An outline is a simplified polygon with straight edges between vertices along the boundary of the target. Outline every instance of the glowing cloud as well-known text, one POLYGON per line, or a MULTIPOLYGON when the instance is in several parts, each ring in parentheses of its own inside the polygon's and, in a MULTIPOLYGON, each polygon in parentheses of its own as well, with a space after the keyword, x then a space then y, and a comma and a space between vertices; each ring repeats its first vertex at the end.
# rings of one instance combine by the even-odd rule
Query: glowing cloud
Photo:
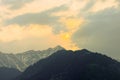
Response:
POLYGON ((0 41, 5 42, 10 42, 16 40, 20 40, 31 37, 40 37, 47 36, 52 33, 52 28, 46 25, 39 25, 35 24, 35 25, 32 24, 26 27, 27 26, 24 26, 23 27, 16 25, 10 25, 6 27, 0 27, 0 41))
POLYGON ((73 42, 71 39, 72 36, 78 29, 84 21, 83 19, 73 18, 61 18, 60 21, 66 28, 68 30, 66 32, 60 31, 62 32, 58 35, 61 39, 59 40, 63 41, 59 43, 63 45, 62 46, 66 48, 67 49, 75 50, 80 48, 74 43, 73 42))

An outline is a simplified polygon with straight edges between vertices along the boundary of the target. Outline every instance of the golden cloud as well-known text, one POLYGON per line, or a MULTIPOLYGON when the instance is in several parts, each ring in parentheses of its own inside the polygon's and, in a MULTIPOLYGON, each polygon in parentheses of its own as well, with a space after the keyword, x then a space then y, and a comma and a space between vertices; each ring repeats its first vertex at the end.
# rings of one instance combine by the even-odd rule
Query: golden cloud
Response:
POLYGON ((0 41, 4 42, 8 42, 16 40, 20 40, 31 37, 41 37, 46 36, 46 37, 50 35, 48 34, 52 34, 52 28, 46 25, 39 25, 35 24, 35 25, 32 24, 28 26, 22 26, 22 27, 18 25, 11 25, 4 27, 0 27, 0 31, 1 29, 0 34, 0 41))
POLYGON ((58 35, 61 39, 59 40, 62 42, 60 42, 64 48, 65 47, 66 49, 75 50, 80 48, 74 43, 73 42, 71 39, 72 35, 77 31, 79 27, 83 24, 84 20, 82 19, 76 18, 72 17, 74 18, 62 18, 59 20, 61 23, 62 24, 66 27, 67 31, 66 32, 60 31, 62 32, 58 35))

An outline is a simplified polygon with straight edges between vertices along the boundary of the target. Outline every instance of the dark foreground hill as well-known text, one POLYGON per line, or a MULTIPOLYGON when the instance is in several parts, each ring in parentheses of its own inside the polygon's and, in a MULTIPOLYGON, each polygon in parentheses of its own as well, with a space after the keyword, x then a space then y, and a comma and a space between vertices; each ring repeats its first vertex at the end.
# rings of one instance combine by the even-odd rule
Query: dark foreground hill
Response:
POLYGON ((47 58, 41 60, 32 66, 28 67, 22 75, 16 78, 16 80, 120 80, 120 63, 113 59, 104 55, 103 55, 96 53, 90 52, 84 49, 83 50, 77 51, 67 51, 65 50, 59 51, 53 54, 47 58))
POLYGON ((13 79, 17 77, 15 76, 18 76, 22 73, 16 69, 11 68, 7 68, 3 67, 1 68, 0 69, 0 80, 13 80, 13 79))

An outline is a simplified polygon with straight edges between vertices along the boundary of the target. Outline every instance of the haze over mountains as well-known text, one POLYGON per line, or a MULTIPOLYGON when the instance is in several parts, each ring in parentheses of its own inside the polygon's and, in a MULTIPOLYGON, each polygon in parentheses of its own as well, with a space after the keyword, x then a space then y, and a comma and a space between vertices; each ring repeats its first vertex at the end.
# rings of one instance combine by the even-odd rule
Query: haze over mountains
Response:
POLYGON ((57 51, 65 49, 60 46, 56 46, 55 48, 50 48, 46 50, 41 51, 37 51, 31 50, 21 53, 17 54, 8 54, 0 53, 0 67, 14 68, 20 70, 18 71, 23 71, 29 66, 35 63, 41 59, 45 58, 57 51))

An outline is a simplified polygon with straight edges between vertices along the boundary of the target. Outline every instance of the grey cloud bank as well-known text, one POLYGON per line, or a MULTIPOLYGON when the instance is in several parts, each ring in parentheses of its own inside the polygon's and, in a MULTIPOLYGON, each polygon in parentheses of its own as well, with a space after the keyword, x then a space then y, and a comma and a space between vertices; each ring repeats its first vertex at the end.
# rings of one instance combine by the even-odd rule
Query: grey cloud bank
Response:
POLYGON ((21 8, 22 6, 23 8, 25 4, 31 2, 35 0, 18 0, 20 1, 16 0, 2 0, 2 3, 6 5, 10 5, 10 9, 16 9, 14 10, 21 8))
POLYGON ((115 11, 115 10, 111 8, 112 9, 108 9, 93 15, 90 15, 85 18, 88 20, 89 20, 91 21, 86 24, 74 34, 73 39, 73 41, 77 43, 81 48, 85 48, 95 51, 100 52, 106 54, 110 55, 108 56, 113 56, 115 58, 119 58, 120 56, 120 35, 119 37, 120 33, 120 11, 115 11))

